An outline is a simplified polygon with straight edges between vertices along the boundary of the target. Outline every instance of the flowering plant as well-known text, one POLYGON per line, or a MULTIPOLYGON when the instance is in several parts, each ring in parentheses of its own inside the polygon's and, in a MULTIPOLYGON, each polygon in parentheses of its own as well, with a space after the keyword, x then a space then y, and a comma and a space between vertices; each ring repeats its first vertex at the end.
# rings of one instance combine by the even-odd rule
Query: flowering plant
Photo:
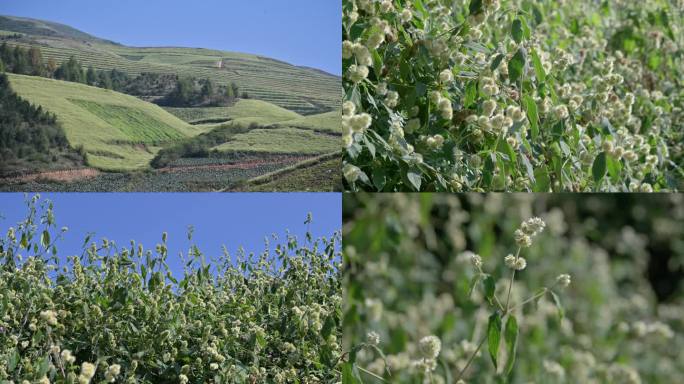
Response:
POLYGON ((280 243, 255 255, 241 252, 233 258, 226 252, 208 262, 207 257, 191 242, 188 252, 180 255, 185 264, 183 278, 171 275, 168 263, 167 234, 162 234, 162 241, 150 250, 135 242, 122 246, 106 239, 96 243, 87 238, 81 255, 69 257, 66 264, 58 255, 56 243, 66 228, 57 232, 51 204, 34 196, 28 203, 29 216, 0 239, 0 383, 206 383, 323 383, 337 380, 339 373, 335 370, 340 354, 338 342, 340 305, 338 232, 327 238, 313 239, 309 232, 303 242, 290 234, 280 243))
POLYGON ((676 383, 684 370, 679 351, 684 345, 684 285, 681 278, 681 242, 684 237, 684 198, 664 195, 623 199, 561 195, 530 195, 361 194, 344 196, 344 230, 345 290, 343 326, 345 357, 344 384, 369 383, 502 383, 676 383), (671 265, 671 276, 661 274, 649 281, 644 278, 665 265, 671 265), (540 219, 525 219, 541 211, 540 219))
POLYGON ((344 173, 347 189, 385 191, 635 191, 648 192, 681 189, 684 181, 684 26, 681 0, 661 0, 645 2, 618 1, 436 0, 344 0, 342 55, 345 93, 342 119, 345 149, 344 173))

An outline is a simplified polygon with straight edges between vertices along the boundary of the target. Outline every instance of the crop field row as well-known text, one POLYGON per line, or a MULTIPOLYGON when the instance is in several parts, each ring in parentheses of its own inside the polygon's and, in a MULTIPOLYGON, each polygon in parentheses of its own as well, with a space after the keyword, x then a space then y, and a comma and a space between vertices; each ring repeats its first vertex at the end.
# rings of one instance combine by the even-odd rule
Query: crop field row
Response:
POLYGON ((235 135, 231 141, 213 148, 221 152, 249 152, 276 153, 322 154, 335 151, 340 149, 342 145, 340 137, 336 136, 315 133, 309 130, 294 128, 278 128, 274 129, 254 129, 248 132, 235 135))

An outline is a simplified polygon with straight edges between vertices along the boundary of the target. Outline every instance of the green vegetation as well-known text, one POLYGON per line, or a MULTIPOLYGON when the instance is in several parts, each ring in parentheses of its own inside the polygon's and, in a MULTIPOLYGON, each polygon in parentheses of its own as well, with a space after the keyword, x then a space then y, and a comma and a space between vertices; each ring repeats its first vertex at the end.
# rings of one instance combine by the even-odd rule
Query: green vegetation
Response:
MULTIPOLYGON (((106 238, 97 241, 88 234, 79 256, 63 255, 58 248, 68 228, 58 226, 50 203, 35 196, 28 204, 26 219, 9 228, 3 228, 0 240, 0 311, 3 315, 0 324, 0 383, 137 383, 141 384, 196 383, 334 383, 340 381, 340 372, 336 368, 341 357, 339 341, 341 337, 340 236, 338 231, 316 238, 308 229, 302 239, 287 233, 259 252, 203 254, 190 229, 187 236, 187 252, 174 253, 165 232, 156 247, 136 242, 118 245, 106 238), (183 268, 181 273, 171 272, 169 257, 180 258, 183 268)), ((303 224, 312 225, 310 214, 303 224)), ((136 220, 136 212, 131 212, 131 220, 136 220)))
POLYGON ((293 128, 272 128, 268 129, 258 128, 245 133, 236 134, 231 140, 214 148, 220 152, 252 152, 275 153, 289 153, 316 154, 327 153, 339 150, 341 143, 340 137, 312 132, 308 130, 293 128))
POLYGON ((70 99, 70 101, 84 108, 89 112, 94 114, 110 125, 119 129, 131 142, 148 143, 156 143, 179 139, 185 137, 183 134, 163 122, 152 117, 139 109, 121 105, 106 104, 90 101, 75 99, 70 99))
POLYGON ((342 119, 347 187, 352 190, 384 191, 619 192, 673 192, 684 188, 684 10, 681 0, 621 1, 441 0, 419 1, 343 1, 342 49, 345 93, 342 119))
POLYGON ((58 120, 64 128, 67 138, 72 146, 82 146, 87 153, 88 164, 104 170, 130 170, 146 168, 161 144, 167 142, 172 138, 190 137, 200 132, 157 106, 128 95, 75 83, 43 78, 9 74, 10 82, 18 95, 58 116, 58 120), (141 132, 134 132, 125 128, 124 122, 131 123, 140 128, 141 132), (104 106, 117 106, 108 109, 104 106))
POLYGON ((55 115, 44 111, 40 106, 35 106, 17 96, 10 85, 6 75, 0 72, 0 176, 33 171, 37 169, 80 166, 84 162, 83 155, 70 147, 63 129, 57 122, 55 115))
POLYGON ((64 131, 68 145, 81 151, 89 170, 81 164, 35 162, 31 175, 3 179, 9 185, 5 189, 59 190, 60 182, 68 190, 102 190, 102 186, 111 186, 115 190, 128 190, 136 179, 140 191, 155 186, 167 191, 175 179, 179 189, 225 189, 243 181, 337 149, 340 133, 339 114, 340 78, 314 69, 297 67, 280 61, 259 56, 202 49, 176 48, 131 48, 96 38, 59 24, 15 17, 0 17, 0 54, 0 68, 11 72, 10 82, 19 96, 55 116, 64 131), (59 164, 63 172, 44 172, 59 164), (177 164, 194 162, 198 165, 176 167, 177 164), (213 174, 224 176, 225 180, 211 179, 213 174))
POLYGON ((294 112, 264 101, 251 99, 240 99, 234 105, 226 107, 184 108, 178 108, 166 107, 165 109, 181 119, 190 123, 206 122, 210 122, 214 121, 219 122, 231 120, 243 121, 249 119, 262 119, 263 121, 256 123, 263 124, 267 124, 300 118, 300 115, 294 112))
POLYGON ((340 153, 336 152, 300 162, 288 167, 283 168, 271 173, 265 174, 249 180, 239 185, 232 190, 240 191, 261 192, 309 191, 330 192, 342 190, 341 167, 341 158, 340 153))
POLYGON ((337 111, 333 111, 320 114, 310 115, 286 121, 282 121, 279 125, 285 125, 293 127, 336 133, 342 134, 341 123, 341 111, 337 111))
POLYGON ((218 85, 229 85, 233 82, 251 98, 263 100, 300 113, 320 113, 339 108, 342 81, 339 77, 309 68, 299 67, 280 61, 254 55, 197 48, 148 48, 126 47, 101 40, 83 33, 77 34, 71 28, 54 23, 11 17, 1 17, 0 29, 21 32, 24 36, 17 38, 9 36, 5 38, 9 44, 27 47, 39 45, 33 36, 39 36, 43 58, 53 58, 58 64, 69 60, 72 56, 86 67, 92 66, 96 70, 120 70, 133 77, 141 73, 175 74, 181 77, 193 77, 199 79, 209 79, 218 85), (55 32, 45 33, 47 29, 55 32))
POLYGON ((343 346, 349 353, 347 361, 348 384, 470 383, 631 384, 666 384, 680 382, 684 371, 684 247, 684 200, 674 194, 440 194, 430 193, 410 194, 348 193, 343 196, 344 282, 343 346))

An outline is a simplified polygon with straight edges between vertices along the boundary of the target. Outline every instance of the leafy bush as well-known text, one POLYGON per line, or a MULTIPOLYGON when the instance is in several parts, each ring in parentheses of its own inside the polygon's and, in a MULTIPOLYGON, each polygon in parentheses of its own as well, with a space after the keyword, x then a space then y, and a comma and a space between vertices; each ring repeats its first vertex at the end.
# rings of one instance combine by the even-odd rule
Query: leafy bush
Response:
POLYGON ((343 326, 345 357, 344 384, 393 382, 402 383, 528 383, 677 383, 684 373, 681 351, 684 346, 684 267, 684 199, 677 195, 588 196, 554 195, 457 195, 427 194, 415 195, 344 195, 344 307, 343 326), (525 237, 536 223, 527 219, 538 213, 547 226, 517 255, 515 250, 529 242, 525 237))
POLYGON ((166 233, 153 250, 146 250, 142 244, 118 245, 106 239, 97 244, 86 238, 82 255, 69 257, 65 265, 54 246, 66 228, 57 232, 51 204, 43 201, 41 210, 36 196, 28 204, 29 214, 26 220, 9 229, 0 246, 0 382, 81 383, 96 382, 154 383, 320 383, 337 381, 337 371, 340 303, 338 233, 314 241, 308 233, 303 243, 290 234, 282 243, 257 255, 240 253, 235 258, 226 253, 210 260, 193 243, 182 258, 185 263, 183 279, 178 280, 169 272, 166 233))
POLYGON ((451 191, 660 191, 681 189, 684 181, 684 83, 684 20, 681 0, 634 1, 426 0, 345 0, 343 20, 343 62, 345 97, 343 112, 344 139, 346 144, 344 173, 349 190, 405 191, 418 190, 451 191))

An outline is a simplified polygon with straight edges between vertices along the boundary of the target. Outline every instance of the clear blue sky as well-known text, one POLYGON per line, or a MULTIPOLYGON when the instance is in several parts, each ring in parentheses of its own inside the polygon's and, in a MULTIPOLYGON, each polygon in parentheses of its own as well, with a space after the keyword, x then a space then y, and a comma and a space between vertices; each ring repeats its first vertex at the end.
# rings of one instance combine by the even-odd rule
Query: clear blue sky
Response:
MULTIPOLYGON (((220 255, 224 244, 233 256, 241 245, 248 252, 258 253, 264 250, 264 238, 274 233, 283 241, 287 229, 303 241, 306 230, 304 223, 308 211, 314 215, 311 230, 315 238, 322 236, 328 237, 341 228, 341 194, 337 193, 43 193, 40 197, 54 201, 54 211, 58 227, 66 226, 70 229, 58 245, 60 258, 81 253, 83 241, 89 232, 95 232, 93 239, 99 240, 104 237, 115 242, 120 246, 128 246, 131 239, 142 243, 146 249, 153 249, 161 240, 161 232, 168 231, 169 262, 175 276, 182 275, 182 265, 178 255, 181 250, 185 254, 188 248, 187 227, 192 224, 195 228, 193 241, 207 257, 220 255)), ((0 236, 4 237, 7 229, 26 217, 25 195, 21 193, 0 193, 0 236)), ((272 247, 278 243, 271 240, 272 247)))
POLYGON ((0 14, 37 18, 66 24, 95 36, 134 46, 175 46, 208 48, 258 54, 282 60, 297 65, 303 65, 318 68, 337 75, 341 74, 341 0, 196 0, 192 1, 170 0, 1 0, 0 5, 0 14))

